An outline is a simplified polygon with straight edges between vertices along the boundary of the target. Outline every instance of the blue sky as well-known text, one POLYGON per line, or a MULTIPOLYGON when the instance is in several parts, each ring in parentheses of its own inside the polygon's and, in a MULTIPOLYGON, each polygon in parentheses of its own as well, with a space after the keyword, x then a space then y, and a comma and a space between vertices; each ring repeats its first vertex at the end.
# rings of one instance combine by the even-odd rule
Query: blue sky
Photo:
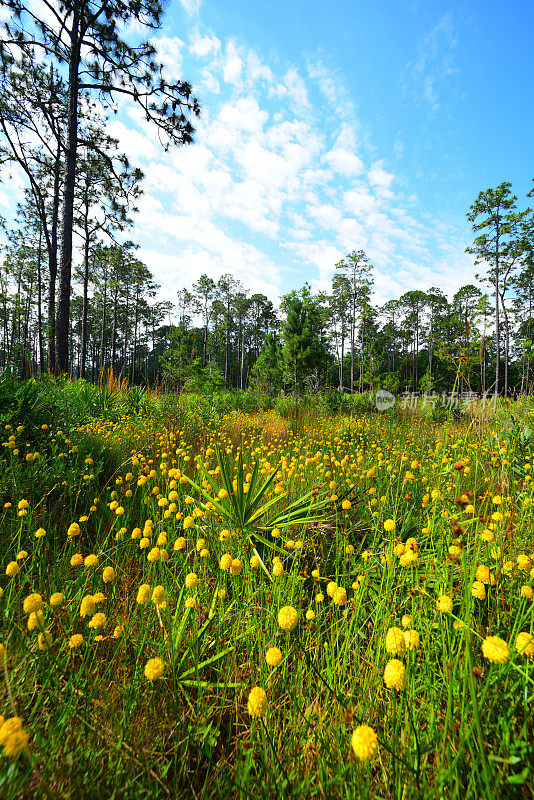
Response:
POLYGON ((510 179, 522 206, 533 176, 532 149, 534 108, 531 101, 533 6, 531 2, 436 2, 432 0, 370 2, 279 0, 256 4, 239 0, 225 3, 212 0, 172 0, 155 41, 169 73, 190 80, 203 109, 194 144, 164 154, 135 108, 124 106, 110 127, 129 156, 145 170, 144 193, 131 237, 141 245, 140 254, 162 285, 162 296, 174 301, 178 288, 190 286, 203 271, 215 278, 229 271, 252 291, 263 291, 276 301, 280 294, 309 281, 315 289, 328 289, 335 262, 353 249, 365 249, 375 266, 375 301, 381 303, 413 288, 442 287, 449 295, 461 285, 473 281, 476 270, 463 250, 473 236, 464 215, 480 190, 510 179))

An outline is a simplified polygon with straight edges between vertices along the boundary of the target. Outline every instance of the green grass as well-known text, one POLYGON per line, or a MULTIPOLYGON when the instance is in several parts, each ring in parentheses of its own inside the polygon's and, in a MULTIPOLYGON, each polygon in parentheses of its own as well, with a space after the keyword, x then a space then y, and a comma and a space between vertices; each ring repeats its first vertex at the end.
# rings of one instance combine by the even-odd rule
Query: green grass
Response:
POLYGON ((440 423, 408 413, 333 414, 317 410, 285 418, 273 411, 197 413, 190 400, 148 395, 127 400, 118 389, 110 421, 79 417, 59 435, 44 416, 6 430, 0 463, 2 585, 0 638, 7 652, 0 713, 20 716, 29 745, 17 758, 0 755, 0 796, 71 798, 259 797, 396 798, 511 798, 532 796, 534 668, 514 646, 518 632, 533 633, 532 601, 520 589, 533 584, 532 565, 520 570, 516 557, 534 554, 530 470, 529 403, 497 408, 496 416, 440 423), (405 687, 401 692, 384 686, 386 632, 410 613, 420 646, 399 656, 406 669, 405 687), (351 749, 351 734, 361 722, 373 727, 378 737, 378 753, 368 761, 358 761, 351 749), (90 628, 79 612, 83 596, 104 593, 95 610, 107 615, 103 629, 90 628), (33 591, 42 594, 44 618, 41 627, 29 632, 22 602, 33 591), (501 665, 483 657, 480 644, 490 634, 507 641, 511 656, 501 665), (267 691, 267 715, 256 720, 247 713, 247 696, 254 685, 267 691), (471 596, 478 565, 488 565, 495 579, 482 601, 471 596), (140 584, 164 587, 166 608, 136 602, 140 584), (300 620, 292 633, 279 629, 278 610, 288 604, 296 609, 300 620), (143 673, 147 660, 157 657, 166 665, 162 676, 150 682, 143 673), (326 592, 330 580, 347 589, 347 603, 337 606, 326 592), (416 539, 415 560, 403 565, 397 544, 416 539), (97 554, 98 567, 70 566, 73 554, 97 554), (219 560, 227 552, 242 563, 239 574, 219 569, 219 560), (279 646, 284 658, 275 669, 266 665, 265 652, 279 646), (435 601, 442 594, 453 599, 452 613, 438 612, 435 601), (18 574, 8 578, 4 568, 23 551, 18 574), (39 629, 51 631, 52 647, 38 649, 39 629), (136 527, 149 533, 146 549, 131 535, 136 527), (154 562, 148 556, 164 532, 167 540, 154 562), (195 507, 204 513, 191 527, 184 520, 195 507), (69 541, 66 530, 77 520, 82 533, 69 541), (63 592, 65 600, 53 608, 48 601, 53 592, 63 592), (72 634, 83 634, 81 648, 68 648, 72 634), (249 564, 256 551, 269 574, 249 564), (283 574, 272 576, 275 555, 283 561, 283 574), (103 583, 105 566, 114 566, 115 580, 103 583), (184 579, 195 572, 199 585, 188 590, 184 579), (19 517, 17 503, 27 500, 27 513, 19 517), (254 518, 253 499, 266 513, 254 518), (392 534, 383 527, 390 518, 397 524, 392 534), (39 458, 26 462, 25 455, 38 449, 39 458), (286 516, 295 503, 299 517, 286 516), (182 536, 186 547, 173 549, 182 536), (47 535, 35 539, 39 526, 47 535))

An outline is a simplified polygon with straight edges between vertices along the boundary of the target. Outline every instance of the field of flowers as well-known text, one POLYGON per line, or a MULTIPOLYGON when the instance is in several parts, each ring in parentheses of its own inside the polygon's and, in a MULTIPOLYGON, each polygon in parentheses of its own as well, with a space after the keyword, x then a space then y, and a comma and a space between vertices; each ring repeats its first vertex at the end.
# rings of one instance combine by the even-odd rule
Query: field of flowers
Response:
POLYGON ((101 798, 279 798, 532 798, 534 752, 533 485, 534 448, 527 430, 528 407, 514 428, 503 414, 436 423, 396 409, 380 414, 312 414, 286 420, 272 412, 212 415, 131 413, 59 429, 46 419, 3 424, 0 460, 0 667, 0 797, 101 798))

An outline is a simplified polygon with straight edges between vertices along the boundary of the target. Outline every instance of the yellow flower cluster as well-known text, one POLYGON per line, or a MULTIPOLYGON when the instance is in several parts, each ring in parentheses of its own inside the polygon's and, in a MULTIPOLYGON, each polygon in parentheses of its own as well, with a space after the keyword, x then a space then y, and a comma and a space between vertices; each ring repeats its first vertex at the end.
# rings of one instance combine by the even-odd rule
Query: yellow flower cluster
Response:
POLYGON ((28 741, 28 734, 23 728, 22 720, 18 717, 13 717, 6 720, 3 716, 0 716, 0 746, 3 746, 5 755, 15 758, 26 748, 28 741))

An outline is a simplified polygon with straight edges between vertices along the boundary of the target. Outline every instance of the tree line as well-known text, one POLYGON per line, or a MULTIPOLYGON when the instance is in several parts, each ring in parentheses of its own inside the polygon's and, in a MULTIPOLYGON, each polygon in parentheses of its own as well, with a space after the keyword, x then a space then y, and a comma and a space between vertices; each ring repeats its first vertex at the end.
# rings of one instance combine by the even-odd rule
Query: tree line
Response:
MULTIPOLYGON (((439 287, 410 291, 380 306, 373 304, 373 266, 363 250, 354 250, 335 265, 330 291, 313 292, 308 284, 281 297, 278 309, 265 294, 251 293, 229 273, 216 280, 206 275, 178 292, 176 305, 156 299, 158 287, 149 269, 137 257, 133 242, 87 243, 83 196, 80 205, 83 248, 74 274, 82 292, 72 297, 68 345, 72 375, 95 380, 109 369, 133 382, 153 384, 169 378, 175 386, 200 391, 253 387, 265 393, 314 391, 327 387, 353 392, 382 387, 392 391, 437 392, 450 391, 507 394, 531 391, 534 377, 534 301, 533 215, 529 207, 519 211, 510 183, 480 193, 468 211, 475 238, 467 249, 485 269, 478 277, 482 287, 469 284, 460 287, 450 300, 439 287)), ((1 274, 0 305, 2 353, 0 365, 24 376, 47 370, 45 324, 44 246, 30 191, 19 206, 18 225, 10 232, 1 274)))

